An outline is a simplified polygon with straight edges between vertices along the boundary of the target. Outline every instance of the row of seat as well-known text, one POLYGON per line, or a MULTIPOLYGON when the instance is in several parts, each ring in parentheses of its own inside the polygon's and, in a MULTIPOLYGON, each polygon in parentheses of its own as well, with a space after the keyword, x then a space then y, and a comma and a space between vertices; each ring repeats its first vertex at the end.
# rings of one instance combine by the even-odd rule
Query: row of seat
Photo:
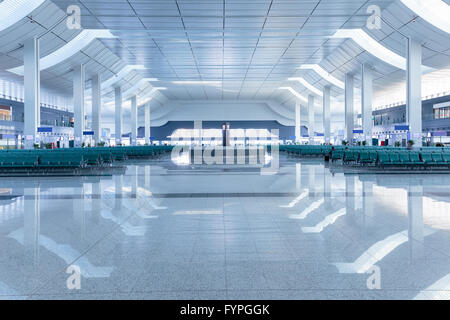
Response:
MULTIPOLYGON (((350 150, 355 150, 359 151, 366 150, 366 151, 384 149, 393 149, 393 147, 388 147, 366 146, 348 146, 340 145, 336 146, 324 145, 282 145, 279 150, 292 154, 300 156, 323 157, 321 156, 329 155, 332 150, 334 151, 343 152, 347 149, 350 150)), ((394 148, 397 150, 408 150, 405 148, 394 148)))
POLYGON ((419 166, 423 167, 438 166, 450 167, 450 151, 424 150, 415 151, 401 150, 382 150, 367 150, 357 151, 353 150, 337 151, 332 152, 331 161, 342 160, 344 164, 358 164, 363 166, 368 165, 374 165, 382 167, 389 166, 419 166))
POLYGON ((172 150, 171 146, 134 146, 132 147, 117 147, 111 148, 107 147, 85 148, 74 148, 46 150, 39 149, 25 150, 19 150, 15 149, 0 151, 0 168, 79 168, 87 166, 97 166, 106 163, 111 163, 114 161, 122 161, 129 158, 149 157, 161 154, 172 150))
MULTIPOLYGON (((319 157, 323 156, 327 154, 332 150, 332 146, 328 146, 300 145, 281 145, 279 148, 280 151, 295 155, 302 156, 314 156, 319 157)), ((346 148, 342 146, 336 146, 335 148, 341 149, 343 150, 346 148)))
MULTIPOLYGON (((377 151, 384 150, 398 152, 403 151, 407 151, 407 148, 399 147, 392 147, 388 146, 384 147, 372 146, 345 146, 341 145, 337 146, 323 145, 280 145, 279 150, 291 154, 301 156, 312 156, 321 157, 327 155, 329 155, 331 151, 336 152, 334 156, 338 159, 342 159, 343 155, 346 150, 353 151, 357 153, 364 151, 370 152, 371 151, 377 151)), ((418 149, 419 151, 432 152, 445 152, 449 148, 441 147, 425 147, 418 149)))

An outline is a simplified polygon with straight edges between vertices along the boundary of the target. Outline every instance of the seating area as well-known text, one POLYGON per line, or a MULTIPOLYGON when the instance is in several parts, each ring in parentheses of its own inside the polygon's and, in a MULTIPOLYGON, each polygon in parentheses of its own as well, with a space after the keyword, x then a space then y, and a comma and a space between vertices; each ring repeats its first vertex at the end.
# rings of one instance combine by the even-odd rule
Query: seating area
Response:
POLYGON ((335 162, 339 161, 345 166, 358 166, 362 167, 369 166, 383 168, 393 167, 397 168, 401 167, 415 169, 450 168, 450 148, 440 147, 425 147, 413 150, 409 150, 405 148, 383 147, 336 146, 333 151, 331 146, 291 145, 293 146, 280 146, 280 150, 289 154, 302 157, 320 157, 331 154, 330 161, 335 162))
POLYGON ((172 150, 172 146, 133 146, 131 147, 117 147, 111 148, 107 147, 87 148, 71 148, 47 150, 43 149, 25 150, 20 150, 16 149, 0 151, 0 169, 73 169, 108 165, 116 161, 123 161, 127 159, 153 157, 172 150))
MULTIPOLYGON (((281 145, 279 149, 282 152, 286 152, 289 154, 295 155, 303 157, 322 157, 328 154, 332 150, 332 146, 326 145, 289 145, 281 145)), ((335 150, 345 150, 345 146, 335 146, 335 150)))

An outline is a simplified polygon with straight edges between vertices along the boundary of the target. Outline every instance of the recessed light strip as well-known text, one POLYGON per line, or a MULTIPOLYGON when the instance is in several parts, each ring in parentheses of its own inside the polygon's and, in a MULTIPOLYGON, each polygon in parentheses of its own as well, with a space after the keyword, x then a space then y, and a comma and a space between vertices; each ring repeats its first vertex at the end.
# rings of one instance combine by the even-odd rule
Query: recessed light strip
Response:
POLYGON ((287 90, 297 98, 304 102, 305 103, 306 103, 309 101, 304 97, 291 87, 280 87, 277 89, 283 90, 287 90))
POLYGON ((334 85, 342 89, 345 89, 345 84, 330 74, 318 64, 304 64, 299 67, 299 69, 308 70, 312 70, 314 71, 321 77, 325 80, 334 85))

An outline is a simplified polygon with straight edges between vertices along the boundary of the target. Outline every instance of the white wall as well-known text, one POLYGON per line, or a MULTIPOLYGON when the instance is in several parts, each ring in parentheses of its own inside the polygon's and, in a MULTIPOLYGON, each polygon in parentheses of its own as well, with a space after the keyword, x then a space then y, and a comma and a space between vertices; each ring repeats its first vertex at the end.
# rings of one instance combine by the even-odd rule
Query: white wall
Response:
MULTIPOLYGON (((196 120, 209 121, 249 121, 253 120, 258 121, 277 121, 281 124, 287 126, 295 126, 294 115, 294 106, 280 104, 276 101, 236 100, 235 101, 219 100, 195 101, 169 100, 164 103, 160 103, 157 101, 151 102, 151 126, 161 126, 165 124, 169 121, 192 121, 196 120)), ((331 130, 343 129, 344 121, 343 114, 332 112, 331 119, 331 130)), ((315 128, 317 132, 323 132, 322 117, 322 108, 321 104, 317 103, 315 109, 315 128)), ((108 113, 108 115, 102 114, 102 127, 107 127, 111 129, 111 133, 114 133, 114 113, 108 113)), ((124 103, 123 128, 123 132, 129 132, 130 128, 130 117, 128 105, 124 103)), ((302 106, 301 111, 301 125, 307 126, 307 110, 306 106, 302 106)), ((138 113, 138 126, 144 126, 144 113, 143 108, 139 108, 138 113)))

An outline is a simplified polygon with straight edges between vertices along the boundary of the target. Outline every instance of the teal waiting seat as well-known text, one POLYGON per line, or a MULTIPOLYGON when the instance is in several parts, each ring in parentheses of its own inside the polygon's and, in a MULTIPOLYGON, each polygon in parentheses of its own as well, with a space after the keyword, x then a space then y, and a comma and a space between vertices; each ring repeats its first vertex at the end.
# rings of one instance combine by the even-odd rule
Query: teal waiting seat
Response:
POLYGON ((39 157, 38 167, 43 168, 79 168, 83 166, 83 156, 80 154, 72 154, 68 157, 67 155, 55 154, 41 154, 39 157))
POLYGON ((432 153, 430 152, 421 152, 420 155, 422 160, 425 165, 430 166, 434 165, 434 162, 432 158, 432 153))
POLYGON ((88 165, 99 165, 100 163, 100 156, 98 153, 92 152, 84 152, 83 154, 83 158, 84 162, 88 165))
POLYGON ((345 163, 355 162, 358 161, 359 157, 359 152, 350 150, 346 150, 344 155, 344 159, 343 159, 345 163))
POLYGON ((446 164, 443 159, 442 154, 443 153, 435 152, 431 154, 432 162, 436 165, 446 165, 446 164))
POLYGON ((0 168, 34 168, 37 163, 37 156, 30 153, 2 153, 0 156, 0 168))
POLYGON ((344 151, 340 150, 334 150, 333 152, 332 150, 331 158, 333 162, 339 160, 343 160, 344 156, 344 151))
POLYGON ((444 152, 442 155, 443 163, 444 161, 446 165, 450 165, 450 152, 444 152))
POLYGON ((383 152, 378 152, 378 164, 381 166, 389 165, 390 164, 390 160, 389 156, 387 152, 381 151, 383 152))
MULTIPOLYGON (((389 157, 391 166, 392 165, 401 165, 402 163, 402 161, 400 159, 400 154, 396 152, 389 152, 389 157)), ((409 160, 409 156, 407 156, 408 162, 409 160)))
POLYGON ((126 155, 124 151, 119 147, 114 147, 116 148, 111 148, 111 153, 113 160, 118 161, 124 161, 126 159, 126 155))
POLYGON ((423 161, 420 158, 419 152, 416 152, 414 151, 409 153, 410 163, 414 165, 423 165, 423 161))
POLYGON ((406 165, 412 165, 413 163, 411 161, 410 157, 410 153, 408 152, 403 151, 398 153, 399 161, 401 164, 406 165))
POLYGON ((360 152, 359 157, 359 163, 361 163, 363 165, 371 164, 375 164, 377 160, 378 156, 377 152, 373 150, 371 150, 367 149, 369 150, 364 150, 360 152))

